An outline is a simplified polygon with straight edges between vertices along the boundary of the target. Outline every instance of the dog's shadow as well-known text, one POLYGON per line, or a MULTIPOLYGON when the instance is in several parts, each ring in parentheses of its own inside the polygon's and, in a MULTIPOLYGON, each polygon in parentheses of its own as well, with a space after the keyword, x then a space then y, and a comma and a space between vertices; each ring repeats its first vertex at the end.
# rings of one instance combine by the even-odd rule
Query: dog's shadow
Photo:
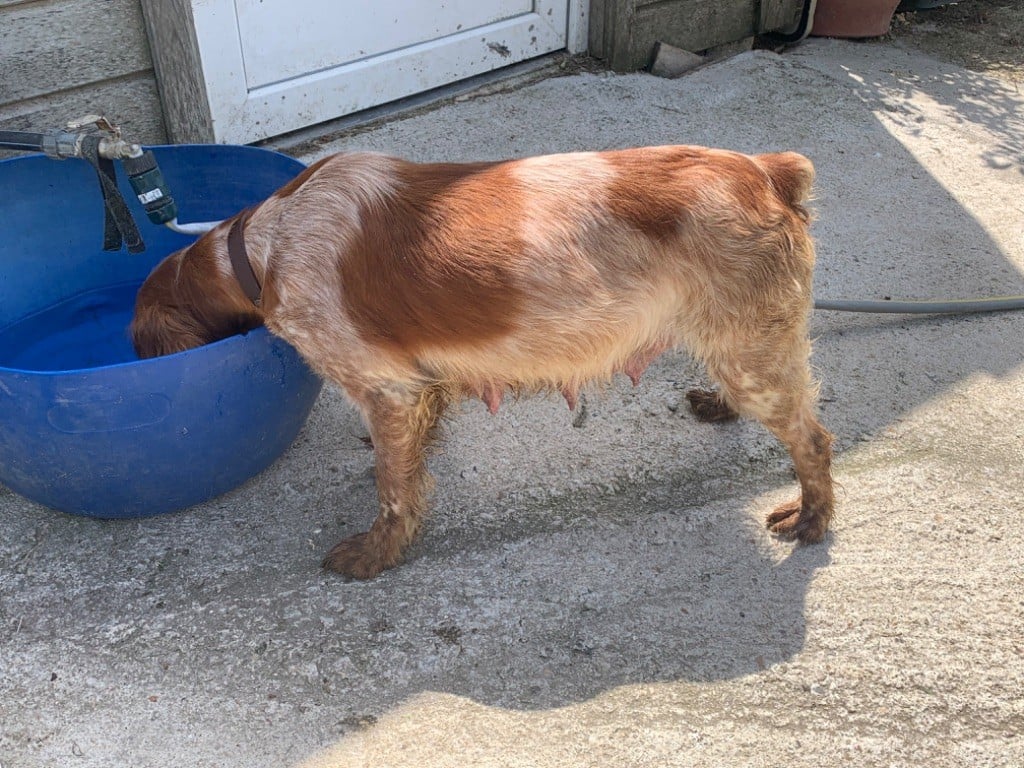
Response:
MULTIPOLYGON (((359 439, 360 424, 329 390, 303 438, 313 444, 334 441, 340 484, 316 492, 321 526, 302 513, 298 524, 314 531, 313 542, 294 547, 295 518, 262 534, 280 562, 266 589, 293 594, 307 585, 303 608, 273 600, 261 603, 262 627, 281 626, 281 610, 292 616, 285 638, 274 628, 260 642, 285 654, 312 644, 319 649, 315 662, 321 678, 304 694, 343 705, 353 718, 381 713, 416 691, 444 691, 496 706, 531 710, 580 702, 622 684, 680 680, 710 681, 754 673, 789 659, 802 648, 805 637, 805 594, 816 569, 828 563, 830 540, 808 548, 773 540, 763 528, 763 513, 797 492, 784 450, 758 424, 706 425, 683 413, 670 398, 684 390, 669 375, 685 359, 669 355, 651 370, 650 387, 633 390, 626 384, 588 399, 589 419, 577 427, 556 398, 515 402, 494 419, 478 403, 465 405, 446 427, 447 437, 431 464, 438 483, 433 512, 406 563, 370 582, 347 582, 327 573, 310 589, 308 570, 335 539, 367 527, 375 513, 372 454, 359 439), (617 439, 639 450, 653 450, 646 442, 661 443, 659 461, 630 477, 621 468, 638 464, 617 439), (559 437, 557 448, 530 443, 540 435, 559 437), (610 470, 605 463, 617 454, 623 465, 610 470)), ((288 463, 309 461, 301 445, 273 472, 286 482, 303 471, 288 463)), ((267 650, 265 674, 285 659, 267 650)))
MULTIPOLYGON (((716 477, 657 469, 633 480, 611 472, 608 487, 572 489, 571 471, 556 478, 563 490, 544 493, 543 466, 554 458, 515 428, 558 415, 575 440, 584 443, 623 434, 616 418, 602 412, 619 398, 649 402, 625 385, 590 401, 590 422, 574 428, 563 403, 540 399, 513 404, 497 419, 470 405, 447 427, 453 447, 431 460, 439 486, 434 513, 406 563, 370 582, 350 582, 318 568, 319 556, 336 539, 368 525, 376 511, 372 453, 362 441, 359 421, 334 390, 325 391, 299 441, 274 467, 236 492, 189 512, 141 521, 103 522, 62 517, 7 496, 28 526, 24 537, 45 545, 8 548, 4 580, 6 628, 17 618, 17 633, 3 638, 7 648, 57 654, 80 675, 104 676, 104 668, 125 669, 164 695, 222 697, 259 701, 284 698, 322 705, 345 723, 378 716, 416 692, 445 691, 489 705, 527 710, 578 703, 619 685, 674 680, 709 681, 755 673, 791 658, 804 645, 806 589, 816 569, 828 562, 829 541, 808 548, 772 541, 760 523, 762 511, 796 493, 784 454, 757 424, 703 425, 668 408, 651 419, 679 435, 670 452, 685 444, 723 464, 716 477), (520 453, 509 473, 477 478, 492 471, 484 456, 463 454, 467 433, 490 433, 490 455, 520 453), (750 464, 756 460, 770 469, 755 470, 763 498, 750 498, 750 464), (515 472, 534 470, 527 494, 516 492, 515 472)), ((676 391, 654 368, 654 392, 676 391)), ((580 465, 587 457, 579 454, 560 461, 580 465)), ((640 440, 634 428, 623 439, 640 440)))
MULTIPOLYGON (((714 681, 755 673, 791 658, 803 647, 806 631, 804 616, 807 587, 817 568, 828 563, 829 540, 812 548, 772 543, 735 497, 689 506, 674 502, 688 491, 669 484, 652 493, 650 488, 630 488, 610 496, 572 498, 592 515, 588 521, 574 519, 545 525, 541 509, 530 510, 487 545, 465 540, 453 547, 445 537, 447 526, 428 534, 417 550, 419 557, 389 579, 398 589, 412 589, 418 597, 393 612, 379 602, 375 612, 385 628, 382 641, 419 649, 416 660, 405 672, 419 678, 415 690, 440 690, 494 706, 517 709, 547 708, 580 702, 621 685, 662 681, 714 681)), ((546 512, 565 503, 556 500, 546 512)))

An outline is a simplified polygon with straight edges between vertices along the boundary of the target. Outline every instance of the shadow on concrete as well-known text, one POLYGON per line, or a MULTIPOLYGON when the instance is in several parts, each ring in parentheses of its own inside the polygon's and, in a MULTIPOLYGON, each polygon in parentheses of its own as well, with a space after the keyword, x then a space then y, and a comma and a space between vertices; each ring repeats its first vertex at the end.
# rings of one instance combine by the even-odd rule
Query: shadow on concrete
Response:
MULTIPOLYGON (((988 137, 983 147, 960 146, 950 147, 951 151, 961 152, 963 161, 976 155, 994 170, 1014 170, 1024 174, 1024 95, 1014 83, 1004 82, 980 73, 948 65, 941 72, 921 75, 911 70, 895 70, 869 73, 853 90, 866 103, 884 108, 888 117, 910 137, 928 139, 931 121, 940 116, 954 128, 969 134, 980 129, 988 137)), ((850 69, 850 77, 856 77, 855 67, 850 69)))

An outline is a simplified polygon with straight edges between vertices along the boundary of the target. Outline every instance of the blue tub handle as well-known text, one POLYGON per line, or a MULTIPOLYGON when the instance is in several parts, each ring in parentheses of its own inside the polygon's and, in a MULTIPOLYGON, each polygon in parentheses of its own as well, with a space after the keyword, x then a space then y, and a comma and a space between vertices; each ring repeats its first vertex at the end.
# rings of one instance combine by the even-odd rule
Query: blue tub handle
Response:
POLYGON ((79 396, 62 396, 57 398, 47 411, 47 420, 53 428, 64 433, 77 434, 123 431, 156 424, 164 420, 170 412, 171 402, 169 398, 159 393, 125 395, 119 392, 107 390, 84 393, 79 396))

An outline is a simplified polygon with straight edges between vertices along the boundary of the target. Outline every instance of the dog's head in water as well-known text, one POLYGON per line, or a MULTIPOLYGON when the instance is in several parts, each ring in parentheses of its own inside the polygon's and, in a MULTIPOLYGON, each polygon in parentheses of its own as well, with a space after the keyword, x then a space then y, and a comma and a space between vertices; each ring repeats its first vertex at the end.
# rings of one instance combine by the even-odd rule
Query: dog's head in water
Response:
POLYGON ((219 251, 225 249, 230 220, 219 225, 187 248, 177 251, 160 262, 146 280, 138 293, 130 333, 135 352, 142 359, 171 354, 194 348, 254 329, 263 323, 262 313, 242 291, 235 276, 224 269, 219 251))

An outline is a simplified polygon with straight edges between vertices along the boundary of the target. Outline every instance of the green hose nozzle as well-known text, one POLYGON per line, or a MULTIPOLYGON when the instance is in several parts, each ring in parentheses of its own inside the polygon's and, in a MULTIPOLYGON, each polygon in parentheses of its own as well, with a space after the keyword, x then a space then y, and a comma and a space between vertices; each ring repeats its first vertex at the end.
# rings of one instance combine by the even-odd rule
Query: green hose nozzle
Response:
POLYGON ((165 180, 151 151, 147 150, 138 156, 126 158, 122 161, 131 186, 152 224, 162 225, 177 218, 177 206, 169 191, 165 180))

